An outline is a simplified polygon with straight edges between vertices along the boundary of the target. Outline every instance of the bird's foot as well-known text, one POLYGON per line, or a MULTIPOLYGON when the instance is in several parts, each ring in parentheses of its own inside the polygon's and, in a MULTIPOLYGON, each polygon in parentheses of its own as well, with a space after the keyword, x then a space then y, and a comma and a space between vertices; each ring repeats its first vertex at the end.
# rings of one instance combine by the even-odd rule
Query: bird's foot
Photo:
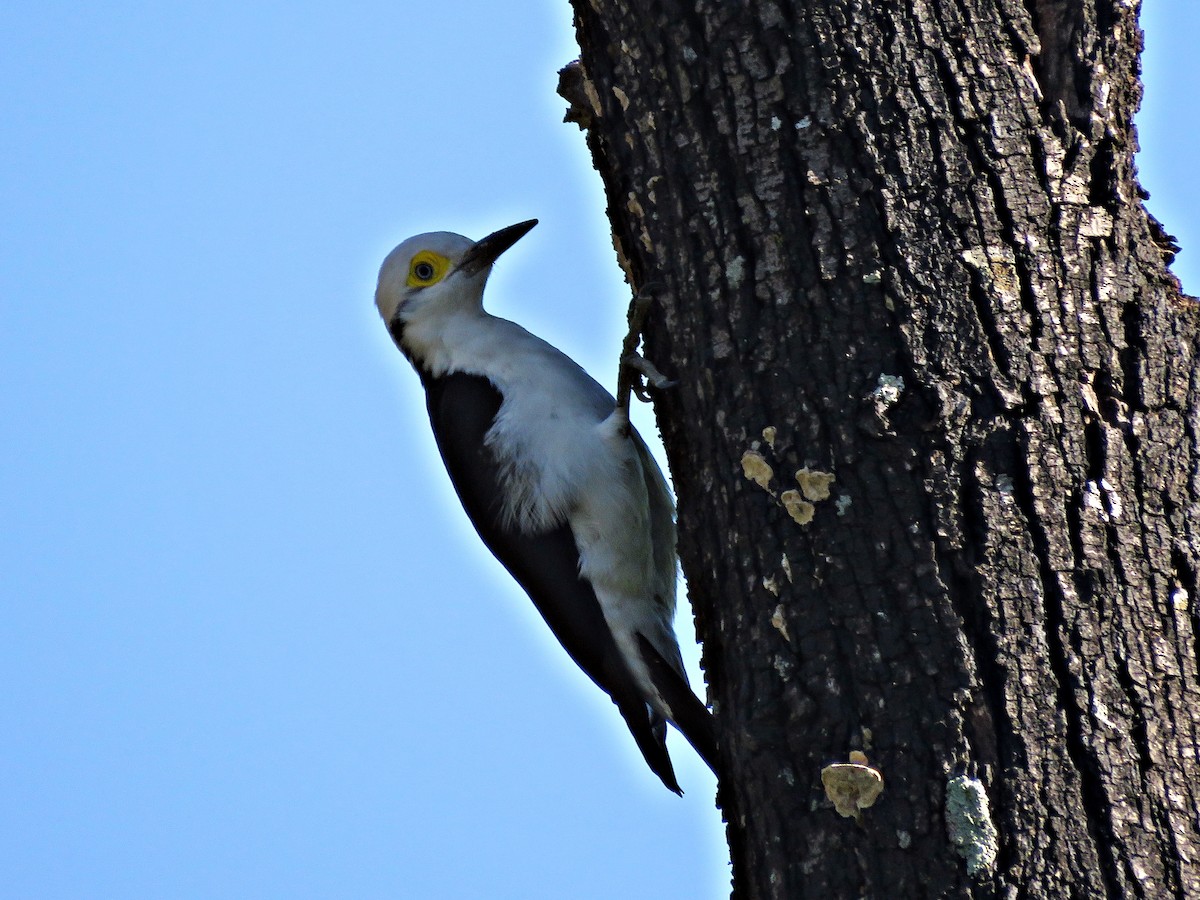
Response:
POLYGON ((678 384, 666 378, 654 365, 638 352, 647 315, 657 296, 662 290, 662 284, 650 283, 643 286, 632 302, 628 317, 629 329, 623 342, 616 397, 618 411, 623 411, 627 415, 630 393, 634 394, 643 402, 648 402, 652 399, 647 389, 667 389, 678 384))
POLYGON ((622 364, 636 373, 631 380, 631 391, 643 402, 648 402, 652 399, 646 389, 664 390, 675 386, 679 383, 669 379, 665 376, 648 360, 640 354, 635 352, 625 357, 622 364))

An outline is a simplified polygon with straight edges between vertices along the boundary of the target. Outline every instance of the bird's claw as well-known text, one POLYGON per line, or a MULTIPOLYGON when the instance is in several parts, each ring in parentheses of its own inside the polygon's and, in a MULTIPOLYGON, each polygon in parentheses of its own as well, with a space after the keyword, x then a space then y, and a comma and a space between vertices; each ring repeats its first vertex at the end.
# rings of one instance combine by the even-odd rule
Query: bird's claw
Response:
POLYGON ((634 393, 642 403, 652 401, 647 389, 668 389, 677 383, 666 378, 656 367, 637 352, 647 315, 657 296, 664 290, 663 285, 652 282, 642 286, 631 303, 628 318, 629 329, 624 340, 618 377, 617 400, 618 409, 628 409, 630 392, 634 393))
POLYGON ((664 390, 676 386, 677 382, 669 379, 665 376, 648 360, 640 354, 635 352, 626 356, 622 363, 637 374, 631 385, 633 391, 643 402, 647 402, 651 399, 646 389, 664 390))

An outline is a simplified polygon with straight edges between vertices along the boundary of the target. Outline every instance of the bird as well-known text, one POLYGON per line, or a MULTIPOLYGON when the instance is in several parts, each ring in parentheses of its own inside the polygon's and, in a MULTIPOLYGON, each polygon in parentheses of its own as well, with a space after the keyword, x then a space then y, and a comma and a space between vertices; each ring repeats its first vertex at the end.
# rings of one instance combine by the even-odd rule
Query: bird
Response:
POLYGON ((674 499, 644 440, 628 422, 628 400, 621 404, 566 354, 517 324, 484 311, 483 292, 494 262, 538 223, 533 218, 501 229, 476 242, 451 232, 430 232, 406 239, 386 256, 379 273, 374 301, 392 339, 419 376, 436 445, 461 504, 482 541, 526 593, 571 659, 612 699, 650 769, 671 791, 682 795, 666 745, 666 722, 671 722, 716 773, 717 748, 712 714, 688 686, 674 629, 676 567, 674 499))

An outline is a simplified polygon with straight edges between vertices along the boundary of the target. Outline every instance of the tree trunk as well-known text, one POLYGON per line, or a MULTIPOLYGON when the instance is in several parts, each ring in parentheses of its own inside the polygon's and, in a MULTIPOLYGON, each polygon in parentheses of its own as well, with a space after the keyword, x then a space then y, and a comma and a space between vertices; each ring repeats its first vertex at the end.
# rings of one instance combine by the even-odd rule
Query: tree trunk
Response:
POLYGON ((721 739, 722 787, 737 897, 1200 897, 1197 605, 1200 535, 1200 376, 1196 371, 1198 308, 1168 272, 1170 241, 1143 208, 1133 162, 1140 43, 1136 0, 692 1, 574 0, 582 63, 564 70, 563 88, 604 180, 619 257, 634 287, 664 286, 646 332, 648 358, 680 385, 657 396, 657 410, 679 502, 680 547, 721 739), (821 770, 861 750, 885 780, 878 803, 843 818, 825 795, 821 770))

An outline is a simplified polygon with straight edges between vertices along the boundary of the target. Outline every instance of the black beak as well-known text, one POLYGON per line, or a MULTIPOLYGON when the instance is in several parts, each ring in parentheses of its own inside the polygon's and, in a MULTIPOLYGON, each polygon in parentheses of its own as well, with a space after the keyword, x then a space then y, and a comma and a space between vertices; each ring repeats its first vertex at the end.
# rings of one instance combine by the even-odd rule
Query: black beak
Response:
POLYGON ((499 230, 483 238, 466 251, 457 267, 468 275, 474 275, 491 265, 498 257, 538 224, 538 219, 531 219, 499 230))

